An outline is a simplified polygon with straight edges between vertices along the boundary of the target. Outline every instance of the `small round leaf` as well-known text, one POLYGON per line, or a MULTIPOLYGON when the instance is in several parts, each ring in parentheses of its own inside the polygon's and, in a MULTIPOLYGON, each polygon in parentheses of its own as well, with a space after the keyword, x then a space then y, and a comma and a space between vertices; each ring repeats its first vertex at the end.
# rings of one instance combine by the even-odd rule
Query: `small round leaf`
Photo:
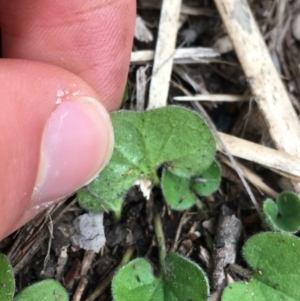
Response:
POLYGON ((0 300, 11 301, 13 298, 15 291, 15 282, 12 268, 10 263, 6 256, 0 253, 0 300))
POLYGON ((197 200, 197 196, 193 193, 190 187, 191 180, 189 178, 181 177, 177 176, 170 172, 165 168, 162 175, 161 184, 162 188, 165 199, 168 204, 172 209, 177 210, 185 210, 194 205, 195 201, 197 200))
POLYGON ((226 287, 222 296, 222 301, 265 301, 276 300, 293 301, 300 300, 300 266, 299 261, 300 239, 289 234, 281 233, 264 233, 253 236, 249 239, 244 246, 243 251, 244 257, 252 268, 254 273, 252 279, 247 283, 236 282, 226 287))
POLYGON ((276 204, 272 199, 268 199, 264 202, 263 207, 263 211, 265 215, 267 223, 269 224, 271 228, 278 231, 282 231, 292 233, 294 233, 298 231, 300 227, 300 200, 297 194, 290 192, 283 192, 277 197, 276 204))
POLYGON ((62 285, 58 282, 53 280, 46 280, 34 284, 24 289, 21 293, 17 295, 14 301, 67 301, 69 300, 68 295, 66 291, 62 285))
POLYGON ((166 276, 158 278, 154 276, 151 266, 145 259, 135 259, 120 269, 115 276, 112 283, 112 287, 113 297, 115 301, 180 301, 184 300, 207 301, 208 291, 208 282, 203 272, 200 267, 191 261, 177 254, 168 254, 166 258, 166 276))
POLYGON ((221 170, 219 165, 215 160, 210 167, 206 170, 204 171, 200 177, 194 177, 191 181, 191 189, 196 193, 201 196, 206 196, 210 195, 215 192, 218 188, 220 184, 221 180, 221 170))

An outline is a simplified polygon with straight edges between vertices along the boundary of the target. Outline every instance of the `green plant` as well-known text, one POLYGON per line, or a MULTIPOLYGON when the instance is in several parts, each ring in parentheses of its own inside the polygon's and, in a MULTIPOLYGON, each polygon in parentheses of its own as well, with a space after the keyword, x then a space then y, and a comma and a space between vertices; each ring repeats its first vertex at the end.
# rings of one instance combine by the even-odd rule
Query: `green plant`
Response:
POLYGON ((276 203, 271 199, 266 200, 263 205, 263 213, 264 211, 266 221, 270 227, 272 229, 276 231, 281 231, 285 232, 294 233, 298 231, 300 227, 300 199, 298 195, 292 192, 285 191, 280 194, 277 198, 276 203))
POLYGON ((253 275, 251 279, 248 283, 237 282, 229 285, 225 289, 222 297, 222 301, 265 301, 276 300, 293 301, 300 300, 300 266, 299 261, 300 239, 294 236, 282 233, 263 233, 254 236, 247 241, 243 249, 243 255, 253 270, 253 275))
MULTIPOLYGON (((211 131, 199 116, 193 112, 179 107, 168 107, 142 113, 128 112, 116 112, 112 117, 115 132, 116 144, 112 159, 107 167, 88 187, 78 193, 80 204, 90 210, 108 209, 114 211, 120 216, 123 199, 131 186, 137 183, 143 183, 148 186, 148 193, 153 185, 159 186, 162 190, 166 203, 172 208, 178 210, 187 209, 198 201, 198 196, 208 195, 218 188, 221 176, 220 168, 214 158, 216 147, 211 131)), ((113 278, 112 289, 115 301, 155 301, 179 301, 184 300, 203 301, 207 300, 208 286, 206 278, 202 270, 192 262, 177 254, 166 254, 160 219, 157 214, 155 221, 155 230, 159 248, 160 264, 157 276, 153 273, 150 263, 142 258, 138 258, 122 267, 113 278)), ((300 300, 298 254, 300 247, 300 239, 284 233, 263 233, 252 237, 246 243, 243 249, 243 255, 253 269, 253 274, 249 283, 233 283, 224 290, 222 301, 248 300, 257 301, 280 300, 290 301, 300 300)), ((295 232, 299 229, 300 203, 298 196, 292 193, 285 192, 279 196, 276 203, 269 199, 265 202, 263 207, 267 222, 275 230, 295 232)))
POLYGON ((97 178, 84 189, 78 192, 78 199, 81 206, 91 211, 108 210, 114 211, 120 217, 123 200, 128 190, 137 182, 143 182, 150 186, 154 185, 161 186, 166 202, 174 209, 183 210, 194 204, 196 199, 196 195, 208 195, 218 188, 220 180, 220 170, 218 165, 214 160, 216 149, 216 144, 212 133, 203 120, 193 111, 179 107, 172 107, 167 107, 145 112, 138 112, 122 111, 112 114, 112 119, 115 135, 115 148, 110 162, 97 178), (161 166, 163 170, 162 182, 158 177, 157 171, 161 166), (180 189, 177 183, 183 184, 184 188, 180 189))
POLYGON ((142 258, 138 258, 130 262, 119 270, 115 276, 112 283, 112 289, 114 301, 176 301, 189 300, 206 301, 209 293, 208 282, 204 273, 200 267, 191 261, 175 253, 166 254, 164 239, 159 215, 155 216, 155 230, 158 240, 160 256, 160 271, 158 277, 154 276, 150 263, 146 260, 142 258))
MULTIPOLYGON (((181 107, 167 107, 145 112, 136 112, 122 111, 112 114, 115 137, 115 146, 112 158, 108 165, 96 179, 85 188, 78 192, 77 196, 81 206, 91 211, 108 210, 114 211, 117 217, 120 217, 122 205, 125 195, 132 186, 139 183, 145 195, 149 195, 153 185, 161 187, 166 202, 172 209, 181 210, 189 208, 198 201, 198 196, 207 196, 216 190, 220 184, 221 174, 219 165, 215 160, 216 144, 213 136, 209 128, 201 118, 194 112, 181 107)), ((164 239, 159 214, 155 218, 155 232, 158 240, 160 263, 158 277, 154 275, 149 262, 142 258, 138 258, 128 263, 118 271, 113 279, 112 286, 114 301, 137 301, 141 300, 154 301, 174 301, 189 300, 206 301, 208 294, 208 283, 205 275, 201 268, 191 261, 177 254, 166 254, 164 239)))
POLYGON ((196 203, 198 195, 203 196, 207 196, 213 193, 219 187, 221 179, 221 171, 218 164, 215 160, 210 167, 202 173, 201 177, 190 177, 192 178, 181 177, 174 174, 166 169, 165 168, 162 175, 161 184, 166 201, 170 206, 172 208, 176 210, 183 210, 187 209, 196 203))
POLYGON ((12 268, 8 259, 4 255, 0 253, 0 300, 7 301, 59 301, 68 301, 68 295, 65 289, 57 282, 53 280, 47 280, 36 283, 26 288, 20 293, 14 297, 15 291, 15 282, 12 268))
POLYGON ((12 300, 13 298, 15 287, 15 283, 11 265, 7 258, 2 254, 0 252, 0 300, 12 300))
POLYGON ((172 301, 191 300, 206 301, 209 292, 208 289, 208 283, 201 269, 193 262, 175 253, 167 254, 165 261, 166 271, 166 275, 164 276, 155 277, 150 264, 147 260, 140 258, 134 260, 119 270, 113 280, 112 287, 114 299, 116 301, 137 301, 141 300, 154 301, 172 301))

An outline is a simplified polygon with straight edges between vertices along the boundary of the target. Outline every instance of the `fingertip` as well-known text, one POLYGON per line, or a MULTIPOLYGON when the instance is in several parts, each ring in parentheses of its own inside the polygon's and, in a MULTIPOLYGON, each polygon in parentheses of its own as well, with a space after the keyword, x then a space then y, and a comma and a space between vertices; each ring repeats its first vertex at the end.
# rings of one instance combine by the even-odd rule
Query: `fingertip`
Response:
POLYGON ((111 155, 113 147, 113 131, 109 116, 95 91, 81 79, 69 72, 58 67, 42 63, 18 60, 0 60, 0 96, 1 100, 0 119, 1 136, 0 141, 0 178, 4 180, 0 181, 0 187, 2 194, 0 201, 0 239, 4 237, 36 215, 39 210, 31 210, 36 206, 59 199, 73 192, 91 179, 105 166, 111 155))
POLYGON ((85 184, 91 181, 104 167, 112 155, 113 145, 113 131, 109 116, 106 110, 96 99, 88 97, 72 97, 72 99, 66 100, 59 104, 57 108, 52 112, 46 124, 43 134, 38 174, 33 193, 32 205, 38 205, 56 200, 68 195, 77 190, 85 184))

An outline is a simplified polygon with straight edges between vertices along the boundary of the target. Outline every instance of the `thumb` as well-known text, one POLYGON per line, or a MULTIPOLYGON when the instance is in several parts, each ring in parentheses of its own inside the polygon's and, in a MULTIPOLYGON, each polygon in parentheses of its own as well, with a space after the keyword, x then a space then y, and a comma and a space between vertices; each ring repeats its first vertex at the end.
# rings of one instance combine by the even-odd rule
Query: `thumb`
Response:
POLYGON ((110 158, 113 148, 113 131, 108 113, 98 98, 97 94, 82 80, 73 74, 61 68, 42 63, 19 60, 3 59, 0 64, 0 97, 1 101, 0 118, 1 135, 0 140, 0 188, 2 193, 0 201, 0 240, 25 223, 51 202, 62 198, 70 194, 94 178, 104 167, 110 158))

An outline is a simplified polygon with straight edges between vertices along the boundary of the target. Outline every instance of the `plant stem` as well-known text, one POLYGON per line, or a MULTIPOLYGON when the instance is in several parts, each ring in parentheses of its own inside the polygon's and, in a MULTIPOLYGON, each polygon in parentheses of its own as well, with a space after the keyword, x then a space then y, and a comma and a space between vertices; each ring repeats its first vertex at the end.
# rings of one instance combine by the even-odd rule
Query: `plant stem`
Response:
POLYGON ((114 218, 115 222, 119 222, 121 219, 121 210, 117 210, 115 211, 114 212, 114 218))
POLYGON ((134 250, 134 246, 130 246, 125 252, 119 264, 99 285, 87 298, 85 301, 92 301, 94 300, 102 294, 107 288, 110 284, 116 272, 123 266, 129 262, 132 256, 134 250))
POLYGON ((154 223, 155 233, 157 238, 159 251, 160 269, 160 277, 164 278, 166 274, 166 263, 165 265, 166 252, 165 241, 163 232, 162 227, 160 215, 158 212, 154 217, 154 223))
POLYGON ((197 207, 197 209, 202 210, 203 208, 203 203, 198 199, 196 199, 195 204, 197 207))

